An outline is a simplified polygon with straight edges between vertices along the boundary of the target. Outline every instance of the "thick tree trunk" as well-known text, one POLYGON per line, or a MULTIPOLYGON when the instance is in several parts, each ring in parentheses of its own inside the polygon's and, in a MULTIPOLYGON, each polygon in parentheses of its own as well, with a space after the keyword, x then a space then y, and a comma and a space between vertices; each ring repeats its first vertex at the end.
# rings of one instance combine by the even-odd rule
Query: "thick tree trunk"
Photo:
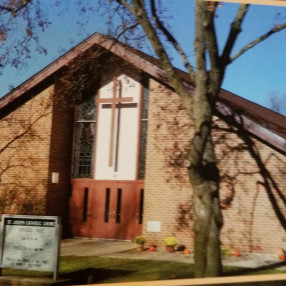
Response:
POLYGON ((217 165, 213 141, 211 131, 213 112, 213 106, 212 99, 215 98, 218 92, 219 80, 217 80, 210 86, 207 82, 212 82, 210 75, 204 71, 201 72, 197 71, 196 91, 194 96, 193 115, 193 119, 195 130, 195 135, 191 143, 191 147, 189 153, 188 158, 190 165, 188 169, 189 173, 189 177, 193 188, 194 198, 194 222, 195 244, 195 273, 196 277, 200 277, 221 276, 222 270, 220 248, 220 232, 222 224, 222 216, 219 201, 219 171, 217 165))
MULTIPOLYGON (((211 139, 211 135, 209 135, 202 165, 192 166, 189 170, 190 179, 193 187, 194 197, 194 222, 195 244, 195 277, 202 277, 219 276, 222 274, 222 270, 220 248, 220 231, 222 224, 222 217, 219 202, 219 173, 216 165, 214 153, 214 147, 211 139)), ((192 148, 196 148, 196 144, 192 143, 192 148)))
POLYGON ((193 188, 194 198, 194 222, 195 244, 195 273, 196 277, 201 277, 220 276, 222 272, 220 248, 220 231, 222 224, 222 216, 219 201, 219 171, 217 167, 214 146, 211 133, 212 107, 204 88, 197 86, 196 95, 199 100, 194 102, 194 110, 196 110, 194 117, 195 127, 196 133, 192 141, 188 159, 190 163, 189 172, 189 177, 193 188))
POLYGON ((194 195, 194 222, 195 244, 195 273, 196 277, 200 277, 221 276, 222 270, 220 248, 220 231, 222 224, 222 216, 219 203, 219 171, 217 167, 215 152, 211 132, 212 121, 214 106, 219 90, 223 73, 219 66, 219 62, 217 56, 217 49, 216 40, 210 32, 214 29, 213 17, 207 9, 206 2, 202 1, 196 1, 196 22, 195 43, 196 65, 197 69, 196 74, 196 90, 194 96, 192 115, 192 119, 194 123, 195 134, 191 144, 188 158, 190 165, 188 169, 194 195), (211 65, 211 71, 207 71, 206 57, 207 51, 212 54, 210 63, 211 65))

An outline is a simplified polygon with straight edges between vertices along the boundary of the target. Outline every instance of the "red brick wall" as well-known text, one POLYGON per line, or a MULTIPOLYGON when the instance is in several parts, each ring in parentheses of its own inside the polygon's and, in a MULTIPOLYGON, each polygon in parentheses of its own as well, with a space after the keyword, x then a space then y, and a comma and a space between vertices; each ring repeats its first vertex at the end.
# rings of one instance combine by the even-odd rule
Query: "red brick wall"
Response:
POLYGON ((68 216, 69 210, 68 210, 70 190, 71 188, 71 176, 70 172, 71 168, 72 148, 73 132, 73 107, 70 102, 69 98, 65 98, 61 89, 62 85, 61 81, 59 79, 55 85, 55 95, 53 99, 53 110, 52 119, 51 138, 49 152, 50 150, 48 177, 48 183, 46 199, 46 215, 56 215, 62 217, 62 222, 64 226, 63 233, 64 237, 68 235, 67 230, 68 216), (52 173, 59 173, 59 183, 52 183, 52 173))
POLYGON ((217 149, 218 159, 221 160, 220 165, 221 174, 224 174, 231 178, 229 181, 230 185, 222 184, 222 195, 226 196, 232 188, 233 198, 229 207, 224 210, 224 220, 225 224, 222 233, 222 241, 223 243, 245 251, 280 252, 281 247, 285 248, 285 243, 282 238, 285 238, 285 231, 282 226, 283 222, 279 220, 277 215, 280 211, 282 216, 286 217, 285 205, 278 195, 280 191, 284 200, 286 191, 285 178, 286 161, 284 156, 257 140, 253 140, 255 150, 259 155, 259 159, 266 168, 269 173, 269 177, 268 181, 271 187, 269 192, 264 186, 266 175, 258 167, 256 161, 252 158, 247 150, 242 148, 247 147, 235 134, 227 134, 222 142, 217 149), (278 208, 271 202, 270 197, 273 193, 273 201, 277 203, 278 208), (229 147, 223 146, 225 142, 229 147), (236 148, 229 148, 233 146, 236 148))
POLYGON ((192 135, 192 130, 190 124, 186 118, 185 110, 181 106, 179 98, 173 93, 167 90, 162 86, 158 85, 155 81, 150 81, 150 87, 148 121, 147 153, 146 162, 144 216, 144 234, 147 235, 149 243, 162 244, 164 237, 176 235, 179 239, 180 243, 190 245, 192 242, 192 222, 189 218, 189 210, 192 204, 192 195, 188 181, 186 169, 182 167, 184 155, 184 148, 192 135), (161 232, 159 233, 146 231, 148 221, 157 221, 161 222, 161 232))
MULTIPOLYGON (((188 143, 192 135, 192 128, 185 111, 182 107, 178 96, 152 80, 150 86, 149 118, 145 188, 144 233, 148 238, 150 243, 162 244, 164 237, 176 235, 181 244, 193 247, 192 220, 192 192, 184 165, 184 157, 188 143), (161 221, 161 232, 147 232, 148 221, 161 221)), ((270 201, 268 193, 260 183, 264 180, 255 160, 251 156, 247 147, 236 133, 217 130, 213 130, 214 138, 217 144, 216 149, 222 179, 221 186, 221 199, 224 203, 224 225, 221 238, 222 244, 244 251, 279 252, 281 247, 286 247, 284 242, 285 232, 277 217, 277 212, 270 201)), ((277 187, 275 191, 272 184, 271 191, 278 202, 279 210, 286 216, 285 207, 283 203, 286 193, 285 178, 286 157, 262 143, 252 138, 255 143, 255 148, 277 187), (282 197, 277 196, 281 191, 282 197)), ((218 119, 217 125, 229 127, 218 119)))
POLYGON ((0 176, 1 180, 0 191, 0 214, 5 213, 23 214, 52 215, 62 216, 64 226, 63 233, 66 234, 68 215, 68 204, 70 184, 71 148, 72 143, 73 113, 73 109, 69 103, 61 95, 57 84, 46 87, 35 96, 29 99, 23 104, 18 106, 5 117, 0 120, 0 150, 4 148, 0 155, 0 176), (59 172, 59 183, 54 184, 51 182, 52 172, 59 172))
POLYGON ((37 96, 32 98, 16 109, 11 111, 8 115, 0 120, 0 176, 1 180, 0 191, 0 213, 35 214, 45 214, 48 167, 49 158, 50 138, 52 119, 52 98, 54 86, 51 85, 40 92, 37 96))

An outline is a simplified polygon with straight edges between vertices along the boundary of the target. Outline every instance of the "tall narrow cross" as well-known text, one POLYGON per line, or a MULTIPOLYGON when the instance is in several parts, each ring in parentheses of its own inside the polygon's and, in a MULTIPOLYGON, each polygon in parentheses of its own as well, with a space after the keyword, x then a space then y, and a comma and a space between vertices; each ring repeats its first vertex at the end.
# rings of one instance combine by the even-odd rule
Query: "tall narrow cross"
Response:
POLYGON ((111 106, 111 127, 110 136, 109 157, 109 166, 110 168, 113 164, 113 146, 115 134, 115 114, 116 108, 119 108, 119 110, 117 120, 118 126, 117 126, 116 147, 116 154, 115 159, 116 157, 115 171, 117 171, 117 161, 118 153, 119 135, 120 113, 120 108, 124 106, 122 103, 129 103, 133 102, 133 98, 131 97, 126 97, 122 98, 121 96, 122 90, 121 81, 118 81, 116 77, 114 77, 113 93, 113 97, 111 98, 99 98, 97 99, 97 103, 110 104, 111 106), (117 91, 119 86, 119 92, 118 92, 117 91), (117 92, 118 93, 118 97, 117 96, 117 92))

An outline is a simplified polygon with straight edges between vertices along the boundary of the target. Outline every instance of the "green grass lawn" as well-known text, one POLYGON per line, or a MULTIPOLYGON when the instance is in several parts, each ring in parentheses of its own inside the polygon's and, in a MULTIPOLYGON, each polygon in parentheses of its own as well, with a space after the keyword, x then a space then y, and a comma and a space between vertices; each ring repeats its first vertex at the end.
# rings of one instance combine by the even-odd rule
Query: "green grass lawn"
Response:
MULTIPOLYGON (((60 258, 60 277, 65 278, 72 278, 74 282, 79 284, 90 283, 100 283, 142 281, 153 280, 163 280, 174 279, 193 278, 194 265, 185 263, 161 261, 139 260, 96 257, 84 257, 68 256, 60 258)), ((253 270, 234 267, 224 267, 224 275, 245 275, 282 273, 284 272, 274 269, 253 270)), ((5 269, 3 275, 40 276, 45 276, 48 274, 43 272, 11 270, 5 269)))

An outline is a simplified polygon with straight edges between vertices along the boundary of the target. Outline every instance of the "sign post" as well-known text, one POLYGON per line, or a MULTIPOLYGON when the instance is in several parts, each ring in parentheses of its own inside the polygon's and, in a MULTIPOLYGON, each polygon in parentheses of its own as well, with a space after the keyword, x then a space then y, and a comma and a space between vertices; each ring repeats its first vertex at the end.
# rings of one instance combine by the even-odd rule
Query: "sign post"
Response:
POLYGON ((53 272, 53 275, 55 282, 58 278, 58 273, 61 229, 60 218, 56 216, 37 216, 15 215, 2 215, 1 232, 1 237, 0 262, 2 268, 7 268, 53 272))

